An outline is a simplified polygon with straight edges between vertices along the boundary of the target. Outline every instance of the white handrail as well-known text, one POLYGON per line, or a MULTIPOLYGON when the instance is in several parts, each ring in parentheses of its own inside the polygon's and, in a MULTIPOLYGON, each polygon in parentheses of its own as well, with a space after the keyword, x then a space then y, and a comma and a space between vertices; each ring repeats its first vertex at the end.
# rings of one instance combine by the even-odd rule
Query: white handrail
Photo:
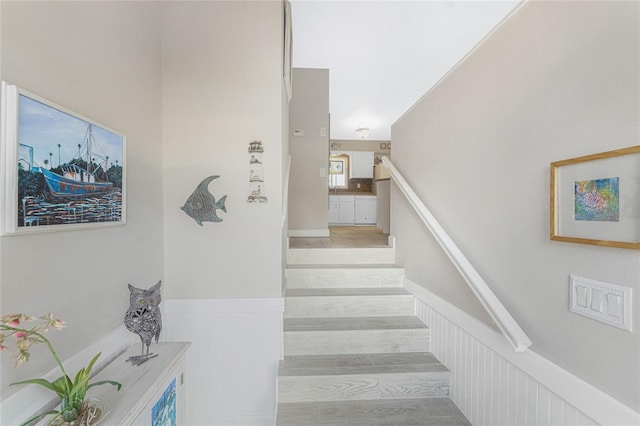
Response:
POLYGON ((516 352, 524 352, 532 343, 531 341, 473 266, 453 241, 391 162, 388 157, 382 156, 382 163, 389 173, 393 180, 445 252, 491 317, 507 340, 511 343, 516 352))

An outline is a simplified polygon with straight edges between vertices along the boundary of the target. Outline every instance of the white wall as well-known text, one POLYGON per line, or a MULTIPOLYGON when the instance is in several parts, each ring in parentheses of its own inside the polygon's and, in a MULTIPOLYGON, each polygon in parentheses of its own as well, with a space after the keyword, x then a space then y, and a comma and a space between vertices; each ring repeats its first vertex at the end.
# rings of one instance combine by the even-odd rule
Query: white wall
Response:
POLYGON ((189 340, 193 344, 186 356, 187 424, 226 425, 272 424, 275 414, 275 385, 278 362, 281 358, 283 301, 282 296, 284 262, 283 205, 284 169, 288 155, 287 136, 288 111, 282 76, 283 3, 279 1, 208 1, 204 2, 167 2, 162 4, 163 140, 163 171, 165 250, 166 338, 170 340, 189 340), (227 194, 226 211, 216 211, 222 222, 205 222, 200 226, 180 209, 202 179, 210 175, 220 175, 208 187, 217 200, 227 194), (249 192, 249 142, 261 140, 264 148, 263 165, 267 203, 247 204, 249 192))
POLYGON ((163 75, 163 179, 165 222, 165 290, 168 298, 204 298, 280 297, 282 274, 281 258, 283 153, 282 116, 282 3, 278 1, 208 2, 167 2, 162 5, 163 75), (180 209, 202 179, 210 175, 220 175, 208 187, 217 200, 227 194, 226 212, 216 211, 222 222, 205 222, 200 226, 180 209), (267 204, 249 204, 249 142, 261 140, 264 148, 263 163, 267 204))
MULTIPOLYGON (((392 127, 394 163, 531 338, 534 351, 640 412, 640 339, 638 329, 639 298, 634 298, 634 333, 629 333, 568 312, 568 275, 574 274, 627 286, 640 291, 640 255, 635 251, 549 241, 549 162, 638 144, 639 136, 640 16, 637 2, 527 2, 392 127)), ((488 321, 432 238, 428 236, 398 192, 392 191, 392 232, 397 238, 399 261, 405 265, 407 277, 477 317, 488 321)))
POLYGON ((328 236, 328 179, 329 135, 329 69, 306 69, 294 68, 293 73, 293 94, 290 106, 290 131, 297 129, 304 129, 304 136, 296 136, 290 133, 290 152, 292 157, 289 202, 289 235, 328 236), (320 171, 324 167, 325 177, 321 176, 320 171), (321 128, 325 129, 324 137, 321 134, 321 128))
MULTIPOLYGON (((159 8, 157 3, 124 2, 1 2, 0 51, 2 79, 123 133, 127 138, 127 194, 129 203, 126 226, 108 228, 1 237, 0 269, 1 310, 3 314, 20 311, 38 315, 53 312, 68 321, 68 329, 59 333, 49 333, 61 358, 65 359, 120 326, 129 302, 128 282, 145 288, 163 277, 162 155, 160 148, 161 93, 159 8)), ((40 375, 55 365, 43 348, 34 351, 28 365, 15 370, 10 356, 2 355, 2 400, 18 388, 7 388, 8 383, 40 375)))

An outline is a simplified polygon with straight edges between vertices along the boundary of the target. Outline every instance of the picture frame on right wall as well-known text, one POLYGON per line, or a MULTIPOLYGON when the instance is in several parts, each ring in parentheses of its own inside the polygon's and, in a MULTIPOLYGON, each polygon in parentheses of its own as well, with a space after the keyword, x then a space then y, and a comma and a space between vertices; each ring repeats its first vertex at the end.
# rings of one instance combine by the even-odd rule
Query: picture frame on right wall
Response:
POLYGON ((550 166, 550 240, 640 250, 640 145, 554 162, 550 166))

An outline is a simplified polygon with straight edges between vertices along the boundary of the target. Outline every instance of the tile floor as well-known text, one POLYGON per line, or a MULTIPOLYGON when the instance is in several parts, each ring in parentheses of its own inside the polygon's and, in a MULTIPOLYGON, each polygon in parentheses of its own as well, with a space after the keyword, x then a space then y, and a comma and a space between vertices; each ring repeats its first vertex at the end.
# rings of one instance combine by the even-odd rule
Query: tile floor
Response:
POLYGON ((388 234, 384 234, 381 229, 374 226, 337 226, 333 227, 329 227, 330 233, 330 237, 290 237, 290 248, 365 248, 388 247, 388 234))

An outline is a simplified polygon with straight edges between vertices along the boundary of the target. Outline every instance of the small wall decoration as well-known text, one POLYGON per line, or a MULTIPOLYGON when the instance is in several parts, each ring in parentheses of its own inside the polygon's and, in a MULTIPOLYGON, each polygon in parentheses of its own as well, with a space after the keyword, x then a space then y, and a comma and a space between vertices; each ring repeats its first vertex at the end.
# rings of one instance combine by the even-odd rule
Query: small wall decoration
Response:
POLYGON ((186 214, 194 219, 198 225, 202 226, 202 222, 206 221, 215 222, 220 222, 224 219, 217 217, 216 210, 221 210, 227 213, 225 202, 227 197, 226 195, 216 201, 214 196, 209 192, 208 187, 209 183, 220 176, 216 175, 212 175, 203 180, 189 197, 181 208, 186 214))
POLYGON ((2 100, 3 104, 1 154, 4 159, 1 189, 4 207, 2 216, 2 233, 7 234, 36 232, 100 226, 125 224, 125 137, 96 122, 14 86, 2 82, 2 100))
POLYGON ((124 320, 124 324, 129 331, 138 335, 141 341, 142 351, 141 356, 133 356, 126 360, 135 365, 139 365, 156 356, 148 351, 153 339, 158 342, 160 333, 162 326, 161 313, 159 306, 161 299, 161 295, 160 291, 161 281, 158 281, 156 284, 147 290, 141 289, 128 284, 130 292, 130 306, 125 315, 124 320))
POLYGON ((254 141, 249 144, 249 149, 248 149, 250 160, 249 159, 250 167, 249 183, 250 191, 247 202, 252 203, 262 203, 267 202, 267 198, 265 192, 264 177, 262 160, 263 148, 261 141, 254 141))
POLYGON ((174 378, 167 387, 163 393, 158 399, 151 409, 151 416, 152 426, 176 426, 177 422, 177 416, 176 412, 177 406, 176 379, 174 378))
POLYGON ((550 192, 551 199, 550 218, 550 236, 551 240, 640 250, 640 145, 551 163, 550 192))

